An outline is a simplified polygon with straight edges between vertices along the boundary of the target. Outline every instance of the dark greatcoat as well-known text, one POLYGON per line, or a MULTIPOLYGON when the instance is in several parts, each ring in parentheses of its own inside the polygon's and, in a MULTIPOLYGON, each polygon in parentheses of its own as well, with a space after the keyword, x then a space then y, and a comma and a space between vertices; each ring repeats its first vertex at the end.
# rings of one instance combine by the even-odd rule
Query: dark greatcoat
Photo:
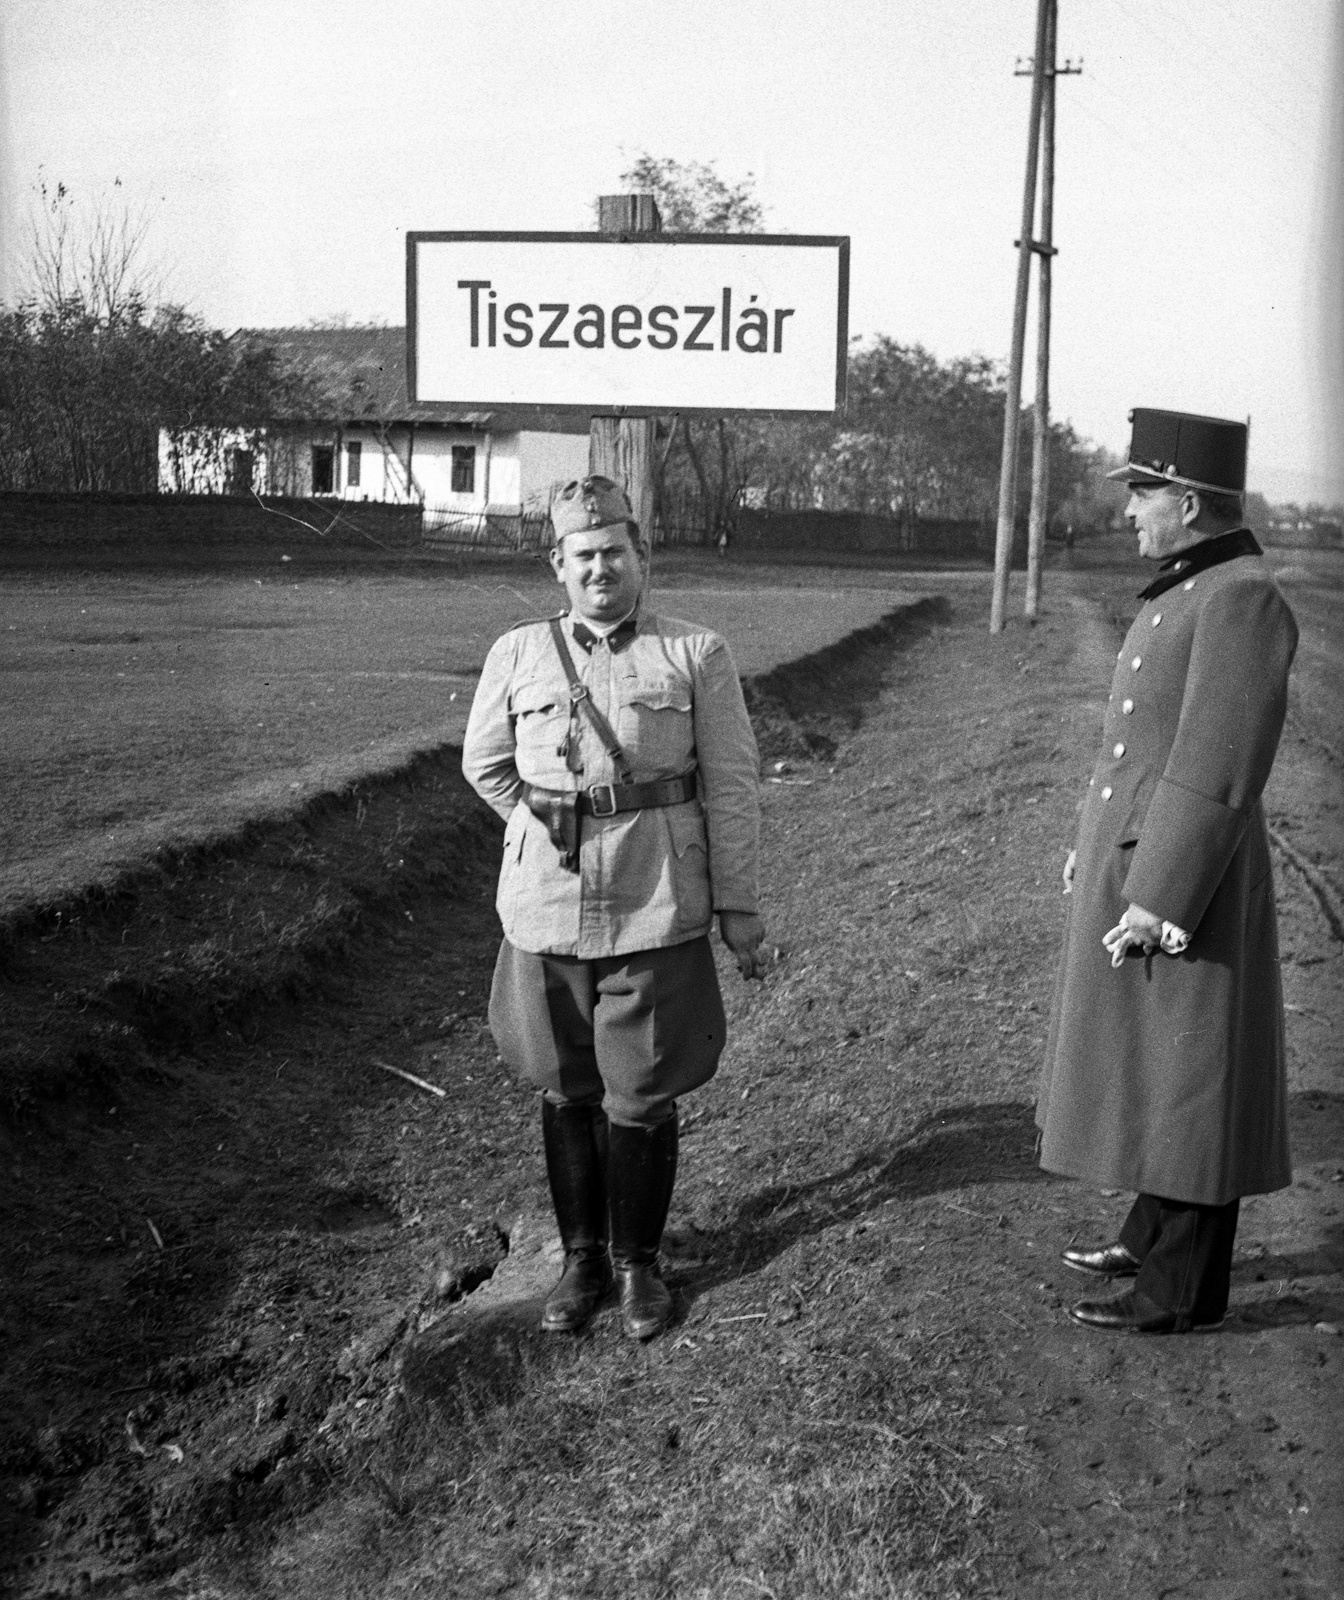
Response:
POLYGON ((1212 1205, 1290 1184, 1283 1023, 1271 859, 1261 800, 1280 737, 1298 628, 1264 561, 1252 553, 1194 573, 1144 604, 1119 651, 1098 759, 1081 814, 1075 872, 1037 1109, 1043 1167, 1096 1185, 1212 1205), (1114 970, 1101 940, 1131 902, 1193 935, 1183 956, 1131 954, 1114 970))

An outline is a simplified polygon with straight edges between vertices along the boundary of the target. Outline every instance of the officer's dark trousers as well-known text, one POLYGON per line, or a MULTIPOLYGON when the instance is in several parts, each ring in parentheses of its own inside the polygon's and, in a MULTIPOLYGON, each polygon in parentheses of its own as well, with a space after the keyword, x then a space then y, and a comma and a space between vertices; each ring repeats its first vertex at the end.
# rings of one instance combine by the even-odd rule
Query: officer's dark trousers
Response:
POLYGON ((1175 1314, 1183 1324, 1192 1326, 1221 1321, 1228 1305, 1232 1253, 1239 1212, 1239 1199, 1218 1206, 1180 1202, 1142 1193, 1136 1198, 1118 1240, 1141 1264, 1133 1290, 1161 1311, 1175 1314))
POLYGON ((726 1040, 726 1024, 710 941, 703 937, 677 945, 595 960, 524 952, 504 940, 496 965, 489 1010, 490 1027, 502 1058, 555 1104, 603 1105, 611 1123, 651 1128, 675 1116, 677 1097, 705 1083, 714 1073, 726 1040))

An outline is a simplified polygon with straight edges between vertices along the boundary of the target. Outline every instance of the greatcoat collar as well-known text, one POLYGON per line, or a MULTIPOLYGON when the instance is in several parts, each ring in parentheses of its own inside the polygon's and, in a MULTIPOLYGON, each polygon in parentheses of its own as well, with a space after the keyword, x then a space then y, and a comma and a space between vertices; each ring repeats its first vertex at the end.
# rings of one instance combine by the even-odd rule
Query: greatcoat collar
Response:
POLYGON ((1154 599, 1195 573, 1244 555, 1262 555, 1262 550, 1250 529, 1243 526, 1213 538, 1202 541, 1165 559, 1160 565, 1160 575, 1138 593, 1138 598, 1146 601, 1154 599))

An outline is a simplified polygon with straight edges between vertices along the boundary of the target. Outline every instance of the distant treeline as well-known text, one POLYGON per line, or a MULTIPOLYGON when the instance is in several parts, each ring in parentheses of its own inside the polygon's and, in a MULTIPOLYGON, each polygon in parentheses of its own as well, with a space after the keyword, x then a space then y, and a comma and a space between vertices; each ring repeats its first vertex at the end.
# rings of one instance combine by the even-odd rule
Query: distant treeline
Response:
MULTIPOLYGON (((153 492, 159 481, 159 433, 165 428, 197 455, 227 430, 262 431, 270 421, 308 417, 340 422, 341 396, 323 396, 309 375, 288 369, 262 341, 227 337, 179 306, 150 309, 134 295, 107 309, 76 295, 44 304, 30 303, 0 313, 0 490, 153 492)), ((743 417, 669 417, 659 422, 657 496, 663 525, 687 528, 710 540, 736 526, 739 510, 851 510, 901 520, 986 518, 996 511, 1004 396, 1001 370, 982 357, 940 362, 919 346, 904 346, 884 337, 851 354, 848 407, 838 417, 798 421, 743 417)), ((1051 430, 1051 503, 1057 517, 1083 528, 1104 524, 1114 513, 1116 496, 1099 490, 1101 457, 1062 423, 1051 430)), ((1030 430, 1024 428, 1020 477, 1021 514, 1026 512, 1030 481, 1030 430)))
MULTIPOLYGON (((699 523, 711 539, 736 527, 739 509, 852 511, 909 524, 930 520, 976 522, 996 517, 1005 404, 1004 376, 1000 365, 978 356, 941 362, 925 349, 882 336, 850 352, 847 407, 837 417, 799 420, 684 417, 660 422, 658 502, 668 529, 699 523)), ((1080 439, 1066 422, 1050 428, 1050 501, 1053 523, 1079 534, 1109 525, 1123 504, 1123 491, 1103 479, 1112 458, 1080 439)), ((1031 427, 1021 429, 1017 512, 1025 518, 1030 503, 1031 427)))

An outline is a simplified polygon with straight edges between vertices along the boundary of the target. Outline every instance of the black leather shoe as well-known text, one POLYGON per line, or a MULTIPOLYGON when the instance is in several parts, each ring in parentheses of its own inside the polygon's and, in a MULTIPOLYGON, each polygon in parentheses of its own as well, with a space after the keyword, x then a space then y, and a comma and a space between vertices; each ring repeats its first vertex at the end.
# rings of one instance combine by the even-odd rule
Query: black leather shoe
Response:
POLYGON ((624 1331, 632 1339, 646 1340, 655 1336, 665 1328, 672 1315, 673 1303, 671 1293, 661 1279, 657 1263, 617 1263, 614 1273, 619 1292, 620 1306, 624 1331))
POLYGON ((1122 1244, 1117 1243, 1098 1248, 1088 1249, 1071 1247, 1062 1252, 1062 1260, 1071 1268, 1091 1275, 1112 1278, 1132 1277, 1138 1273, 1141 1264, 1122 1244))
POLYGON ((1114 1331, 1165 1334, 1193 1331, 1212 1331, 1222 1326, 1224 1318, 1203 1322, 1195 1321, 1188 1315, 1162 1310, 1131 1289, 1107 1301, 1083 1301, 1070 1308, 1068 1314, 1082 1325, 1104 1331, 1114 1331))
POLYGON ((612 1284, 612 1272, 609 1259, 604 1248, 600 1256, 575 1252, 567 1254, 562 1277, 545 1302, 542 1317, 542 1327, 545 1332, 572 1333, 581 1329, 607 1294, 612 1284))

